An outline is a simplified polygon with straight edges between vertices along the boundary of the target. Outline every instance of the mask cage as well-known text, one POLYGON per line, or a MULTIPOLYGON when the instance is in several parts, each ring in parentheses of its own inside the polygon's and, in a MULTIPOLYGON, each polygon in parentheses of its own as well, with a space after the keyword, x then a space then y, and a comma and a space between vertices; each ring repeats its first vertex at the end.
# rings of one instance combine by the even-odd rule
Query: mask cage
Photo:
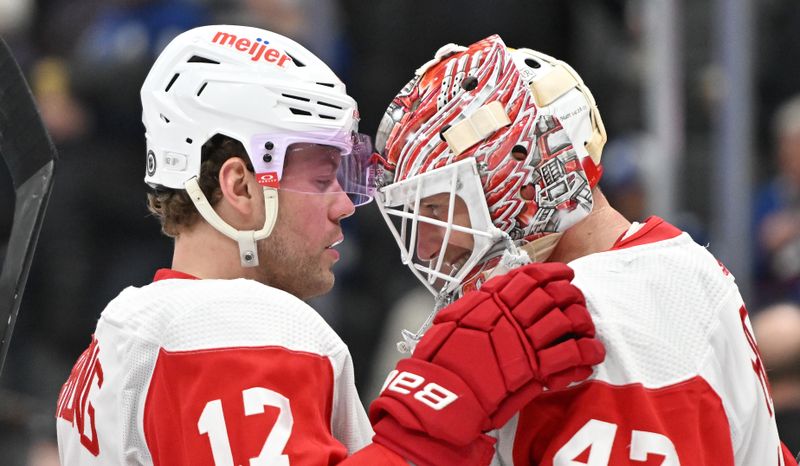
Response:
POLYGON ((401 251, 401 260, 433 295, 451 293, 458 289, 468 274, 494 245, 506 235, 493 225, 486 203, 482 186, 475 159, 471 157, 409 178, 381 188, 375 193, 379 199, 378 206, 401 251), (444 228, 444 233, 438 252, 431 261, 418 261, 418 233, 420 222, 444 228), (463 233, 471 235, 475 243, 468 257, 457 269, 443 270, 445 254, 453 233, 463 233), (419 214, 424 199, 442 193, 449 193, 446 221, 419 214), (467 206, 470 226, 455 225, 453 221, 456 197, 460 197, 467 206))

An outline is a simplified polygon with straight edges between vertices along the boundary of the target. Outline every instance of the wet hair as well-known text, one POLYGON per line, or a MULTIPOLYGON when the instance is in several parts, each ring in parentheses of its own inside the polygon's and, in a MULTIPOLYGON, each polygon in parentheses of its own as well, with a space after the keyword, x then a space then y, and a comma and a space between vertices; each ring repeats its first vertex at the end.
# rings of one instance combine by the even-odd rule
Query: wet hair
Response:
MULTIPOLYGON (((184 230, 194 225, 199 219, 200 215, 187 192, 182 189, 159 188, 147 194, 148 209, 160 221, 162 233, 170 237, 175 238, 184 230)), ((222 196, 219 183, 219 172, 224 162, 233 157, 238 157, 245 161, 249 170, 253 171, 253 167, 248 160, 244 146, 237 140, 221 134, 217 134, 206 142, 201 148, 201 166, 198 184, 211 205, 215 206, 222 196)))

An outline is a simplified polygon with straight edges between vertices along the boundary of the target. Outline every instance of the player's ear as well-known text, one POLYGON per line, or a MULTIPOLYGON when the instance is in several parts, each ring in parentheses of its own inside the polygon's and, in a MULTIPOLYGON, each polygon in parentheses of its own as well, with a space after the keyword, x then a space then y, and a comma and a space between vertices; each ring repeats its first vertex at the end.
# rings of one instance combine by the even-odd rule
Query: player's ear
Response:
POLYGON ((254 207, 255 181, 253 175, 248 169, 245 161, 239 157, 231 157, 222 164, 219 173, 219 182, 223 200, 231 207, 240 214, 244 216, 250 216, 253 212, 254 207))

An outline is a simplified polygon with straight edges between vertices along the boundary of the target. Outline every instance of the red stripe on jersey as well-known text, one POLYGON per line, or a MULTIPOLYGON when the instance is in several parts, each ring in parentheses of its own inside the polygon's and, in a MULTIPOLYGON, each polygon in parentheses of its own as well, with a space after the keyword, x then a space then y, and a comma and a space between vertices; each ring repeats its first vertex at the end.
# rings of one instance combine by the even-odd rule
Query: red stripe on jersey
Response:
POLYGON ((785 444, 781 443, 781 452, 785 466, 797 466, 798 462, 797 464, 795 457, 785 444))
POLYGON ((613 245, 611 250, 617 250, 656 242, 670 239, 679 236, 682 231, 658 217, 652 216, 646 220, 644 225, 639 230, 629 237, 625 238, 625 234, 621 235, 613 245))
POLYGON ((144 434, 155 466, 187 465, 198 466, 264 464, 290 464, 294 466, 336 464, 346 456, 346 448, 331 435, 331 419, 334 379, 330 361, 322 356, 289 350, 281 347, 240 347, 197 351, 175 352, 160 350, 146 399, 144 417, 144 434), (262 462, 250 462, 255 457, 262 462))
POLYGON ((535 464, 539 466, 551 466, 555 464, 594 464, 654 466, 664 464, 677 464, 699 466, 734 465, 730 430, 721 400, 708 383, 699 376, 687 381, 659 389, 648 389, 639 384, 616 386, 594 380, 568 390, 545 393, 528 405, 520 412, 513 450, 514 464, 535 464))

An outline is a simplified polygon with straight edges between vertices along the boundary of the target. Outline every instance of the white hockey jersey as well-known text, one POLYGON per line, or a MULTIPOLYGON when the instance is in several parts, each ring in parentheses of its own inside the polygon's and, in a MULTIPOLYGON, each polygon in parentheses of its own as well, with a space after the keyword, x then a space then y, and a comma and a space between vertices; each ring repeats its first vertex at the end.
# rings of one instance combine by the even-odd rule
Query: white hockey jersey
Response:
POLYGON ((796 464, 782 449, 777 432, 767 379, 754 339, 747 314, 733 277, 711 254, 685 234, 658 218, 650 218, 645 224, 623 236, 610 251, 585 256, 569 264, 575 271, 575 283, 583 292, 607 356, 588 381, 569 389, 546 393, 527 406, 499 431, 494 465, 583 466, 632 465, 689 466, 772 466, 796 464))
POLYGON ((57 408, 57 433, 62 466, 136 465, 251 466, 332 465, 368 443, 373 433, 355 389, 351 356, 345 344, 312 308, 288 293, 248 280, 196 280, 174 271, 161 270, 153 283, 141 288, 127 288, 103 310, 90 346, 78 360, 60 395, 57 408))

